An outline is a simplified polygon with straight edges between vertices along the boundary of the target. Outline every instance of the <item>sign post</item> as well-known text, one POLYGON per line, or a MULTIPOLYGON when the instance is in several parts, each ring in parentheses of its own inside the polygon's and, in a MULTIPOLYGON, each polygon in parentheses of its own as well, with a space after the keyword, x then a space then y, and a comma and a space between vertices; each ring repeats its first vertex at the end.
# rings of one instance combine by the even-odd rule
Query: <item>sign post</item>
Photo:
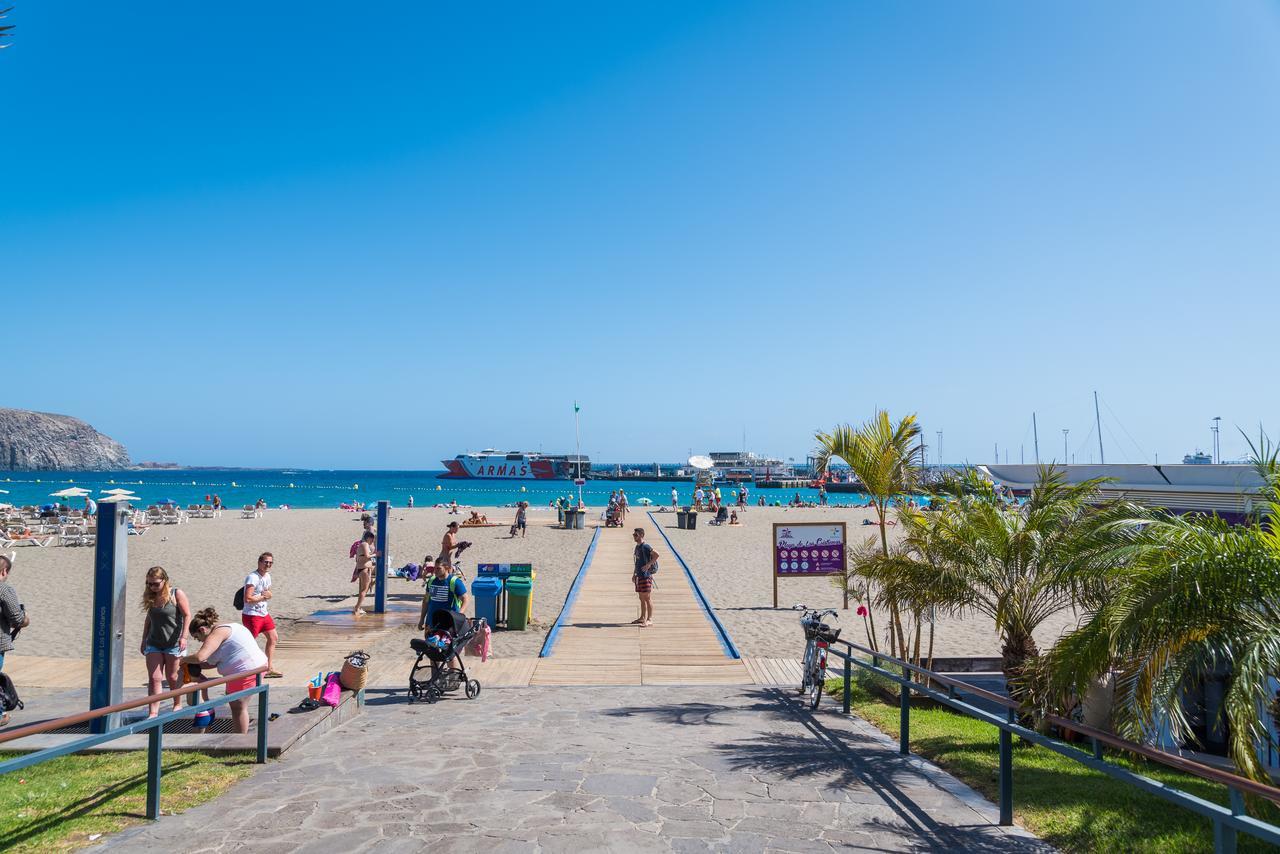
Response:
MULTIPOLYGON (((778 608, 778 578, 828 576, 835 575, 846 576, 847 540, 846 523, 773 523, 773 607, 778 608)), ((844 607, 848 607, 847 583, 845 584, 844 607)))
MULTIPOLYGON (((124 631, 128 522, 130 512, 127 508, 127 502, 104 499, 99 504, 95 553, 90 689, 90 709, 98 709, 122 702, 123 672, 123 635, 124 631)), ((120 725, 120 713, 94 718, 90 723, 91 733, 104 733, 120 725)))
POLYGON ((385 608, 387 577, 387 530, 389 510, 389 501, 380 499, 377 503, 376 541, 376 557, 375 561, 376 571, 374 612, 380 614, 385 613, 385 608))

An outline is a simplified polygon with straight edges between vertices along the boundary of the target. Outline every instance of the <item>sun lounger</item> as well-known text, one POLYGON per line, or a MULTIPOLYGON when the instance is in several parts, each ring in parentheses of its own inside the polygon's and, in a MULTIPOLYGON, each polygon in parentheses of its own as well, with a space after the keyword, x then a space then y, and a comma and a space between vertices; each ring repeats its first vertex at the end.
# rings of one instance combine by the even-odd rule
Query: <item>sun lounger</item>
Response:
POLYGON ((199 507, 200 518, 214 518, 215 514, 214 507, 210 504, 206 504, 199 507))
POLYGON ((146 510, 146 515, 145 517, 148 524, 162 524, 164 520, 161 514, 159 507, 155 505, 151 505, 146 510))
POLYGON ((76 546, 85 544, 87 532, 82 525, 69 524, 63 526, 59 534, 59 544, 65 546, 76 546))
POLYGON ((254 505, 244 505, 242 511, 241 519, 246 518, 250 519, 257 518, 257 512, 254 505))
POLYGON ((202 515, 200 505, 196 504, 189 504, 186 510, 187 518, 200 518, 202 515))

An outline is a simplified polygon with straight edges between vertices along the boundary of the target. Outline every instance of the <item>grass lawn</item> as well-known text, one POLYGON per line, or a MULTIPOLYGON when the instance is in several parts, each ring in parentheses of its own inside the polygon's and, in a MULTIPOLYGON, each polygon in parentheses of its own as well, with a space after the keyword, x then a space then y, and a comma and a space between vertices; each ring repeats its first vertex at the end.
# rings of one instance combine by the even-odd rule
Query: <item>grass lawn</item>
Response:
MULTIPOLYGON (((1213 833, 1209 820, 1051 751, 1014 738, 1013 789, 1016 821, 1049 843, 1069 852, 1213 852, 1213 833)), ((912 705, 911 750, 941 766, 994 802, 998 800, 998 729, 943 707, 912 705)), ((1108 760, 1153 779, 1211 801, 1227 805, 1226 788, 1144 761, 1108 752, 1108 760)), ((853 686, 851 711, 897 739, 899 710, 897 700, 890 702, 868 689, 869 673, 853 686)), ((1250 815, 1280 824, 1280 809, 1250 803, 1250 815)), ((1277 850, 1259 840, 1241 833, 1238 850, 1245 852, 1277 850)), ((842 679, 827 680, 828 691, 838 698, 842 695, 842 679)))
MULTIPOLYGON (((75 754, 0 776, 0 851, 66 851, 97 842, 99 837, 145 821, 147 751, 75 754)), ((213 799, 237 781, 253 773, 255 755, 211 756, 203 753, 164 752, 161 805, 164 814, 180 812, 213 799)), ((0 752, 0 760, 12 758, 17 754, 0 752)))

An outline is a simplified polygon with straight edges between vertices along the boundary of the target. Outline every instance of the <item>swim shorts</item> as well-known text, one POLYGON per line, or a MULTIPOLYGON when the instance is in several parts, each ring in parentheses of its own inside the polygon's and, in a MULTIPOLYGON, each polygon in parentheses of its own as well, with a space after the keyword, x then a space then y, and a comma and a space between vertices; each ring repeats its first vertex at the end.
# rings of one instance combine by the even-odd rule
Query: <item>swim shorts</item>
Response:
POLYGON ((276 626, 273 619, 269 614, 261 616, 242 614, 242 624, 247 628, 255 638, 264 632, 274 630, 276 626))

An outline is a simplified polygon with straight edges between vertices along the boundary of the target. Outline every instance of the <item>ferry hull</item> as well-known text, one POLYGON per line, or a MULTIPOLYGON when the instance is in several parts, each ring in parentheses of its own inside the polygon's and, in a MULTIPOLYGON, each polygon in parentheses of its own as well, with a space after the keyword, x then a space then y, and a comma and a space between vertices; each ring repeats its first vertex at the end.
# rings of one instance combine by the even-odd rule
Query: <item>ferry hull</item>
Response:
POLYGON ((568 466, 557 466, 556 461, 543 459, 533 460, 526 459, 509 461, 453 459, 442 461, 447 471, 438 477, 449 479, 526 480, 569 480, 568 466))

